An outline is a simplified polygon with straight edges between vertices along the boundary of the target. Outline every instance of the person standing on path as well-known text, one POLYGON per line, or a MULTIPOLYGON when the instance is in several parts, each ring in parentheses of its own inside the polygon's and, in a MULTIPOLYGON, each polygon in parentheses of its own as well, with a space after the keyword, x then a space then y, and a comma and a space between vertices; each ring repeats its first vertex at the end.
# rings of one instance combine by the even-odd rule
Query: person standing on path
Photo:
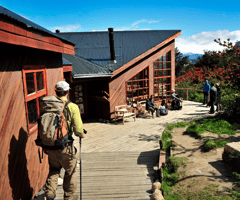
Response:
POLYGON ((216 104, 217 106, 217 111, 221 110, 221 98, 222 100, 221 92, 221 88, 219 84, 219 83, 216 84, 217 94, 216 104))
POLYGON ((203 105, 205 105, 205 101, 208 107, 208 97, 210 90, 210 86, 208 82, 208 80, 206 80, 204 85, 203 85, 204 99, 203 105))
POLYGON ((214 88, 214 83, 211 83, 210 96, 210 107, 211 105, 210 112, 208 113, 213 114, 214 114, 214 108, 215 102, 217 98, 217 90, 215 86, 214 88))
MULTIPOLYGON (((56 196, 56 191, 58 183, 58 180, 61 168, 65 168, 64 183, 63 181, 64 196, 64 200, 73 200, 78 199, 78 196, 74 196, 77 186, 77 174, 76 170, 77 162, 77 154, 76 156, 77 151, 76 147, 72 148, 73 143, 72 145, 69 145, 62 150, 61 151, 61 157, 59 151, 60 150, 47 150, 49 165, 49 174, 46 183, 46 187, 45 194, 48 200, 53 200, 56 196)), ((71 102, 70 102, 64 112, 67 112, 67 108, 69 110, 69 114, 67 119, 67 123, 71 129, 69 131, 71 138, 73 133, 77 136, 84 138, 84 132, 82 126, 82 122, 79 109, 77 105, 71 102)), ((56 84, 55 89, 57 97, 61 98, 62 100, 66 102, 68 101, 67 97, 68 97, 70 88, 68 83, 64 81, 61 81, 56 84)))

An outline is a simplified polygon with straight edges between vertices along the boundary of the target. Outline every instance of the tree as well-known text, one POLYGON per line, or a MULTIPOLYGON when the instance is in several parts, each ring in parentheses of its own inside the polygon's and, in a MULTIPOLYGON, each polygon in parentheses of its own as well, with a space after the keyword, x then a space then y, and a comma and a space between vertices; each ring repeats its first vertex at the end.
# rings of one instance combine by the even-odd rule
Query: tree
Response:
POLYGON ((189 56, 183 56, 183 55, 176 46, 175 51, 175 76, 178 77, 180 76, 182 71, 184 70, 184 66, 190 63, 189 60, 189 56))

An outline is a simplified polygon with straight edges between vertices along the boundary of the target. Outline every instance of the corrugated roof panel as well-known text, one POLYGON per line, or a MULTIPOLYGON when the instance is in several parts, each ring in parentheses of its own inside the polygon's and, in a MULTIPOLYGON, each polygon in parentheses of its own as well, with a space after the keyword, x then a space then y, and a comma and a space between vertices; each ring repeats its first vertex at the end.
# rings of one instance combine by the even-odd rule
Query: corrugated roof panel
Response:
POLYGON ((0 7, 0 14, 2 14, 11 18, 26 25, 28 28, 32 28, 49 34, 60 39, 72 44, 74 44, 63 37, 52 32, 42 27, 37 24, 36 24, 33 22, 17 14, 1 6, 0 7))
MULTIPOLYGON (((145 30, 143 31, 114 31, 114 43, 116 60, 119 68, 120 67, 133 59, 159 44, 169 38, 181 31, 182 30, 145 30)), ((92 62, 96 63, 102 66, 106 66, 109 62, 105 60, 110 58, 110 49, 108 31, 104 32, 89 32, 67 33, 59 33, 76 44, 76 55, 80 56, 86 59, 92 59, 92 62)))
POLYGON ((74 74, 72 75, 89 74, 89 75, 96 74, 110 74, 110 71, 98 65, 83 58, 76 56, 65 54, 61 54, 63 55, 63 59, 67 60, 67 61, 72 63, 73 69, 72 73, 74 74))
POLYGON ((63 58, 62 57, 62 61, 63 65, 71 65, 72 63, 63 58))

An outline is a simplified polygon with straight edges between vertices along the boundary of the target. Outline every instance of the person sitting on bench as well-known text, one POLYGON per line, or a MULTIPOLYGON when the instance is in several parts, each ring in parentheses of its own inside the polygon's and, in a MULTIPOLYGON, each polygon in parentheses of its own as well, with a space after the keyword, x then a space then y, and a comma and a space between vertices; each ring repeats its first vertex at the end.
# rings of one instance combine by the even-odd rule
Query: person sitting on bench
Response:
POLYGON ((180 104, 181 101, 179 95, 175 93, 175 91, 176 90, 172 89, 171 100, 172 98, 172 110, 177 110, 182 109, 182 106, 180 104))
POLYGON ((151 95, 149 99, 146 100, 146 110, 149 111, 149 109, 152 113, 152 117, 154 118, 154 113, 156 109, 156 116, 159 117, 159 111, 157 107, 153 107, 155 106, 153 100, 152 99, 153 95, 151 95))

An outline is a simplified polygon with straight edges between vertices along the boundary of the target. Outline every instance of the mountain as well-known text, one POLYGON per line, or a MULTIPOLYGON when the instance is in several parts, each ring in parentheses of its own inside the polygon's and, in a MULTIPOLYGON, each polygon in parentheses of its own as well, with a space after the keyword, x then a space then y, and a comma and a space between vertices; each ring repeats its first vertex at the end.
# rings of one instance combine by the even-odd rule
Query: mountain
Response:
POLYGON ((183 53, 183 56, 189 56, 190 61, 192 59, 197 59, 198 56, 203 56, 203 54, 196 54, 192 53, 188 52, 190 53, 183 53))
POLYGON ((199 57, 200 55, 200 57, 204 55, 202 54, 196 54, 192 53, 188 52, 190 53, 183 53, 183 58, 185 56, 189 56, 189 61, 193 63, 196 63, 197 59, 197 57, 199 57))

